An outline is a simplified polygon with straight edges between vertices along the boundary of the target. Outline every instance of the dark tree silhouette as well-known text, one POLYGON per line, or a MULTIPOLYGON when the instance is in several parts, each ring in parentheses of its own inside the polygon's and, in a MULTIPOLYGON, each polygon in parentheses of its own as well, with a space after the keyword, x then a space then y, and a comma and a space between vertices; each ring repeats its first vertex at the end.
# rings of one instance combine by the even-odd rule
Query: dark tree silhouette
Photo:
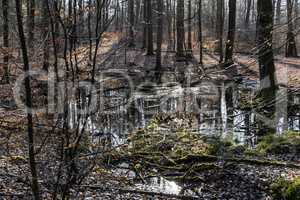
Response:
POLYGON ((293 30, 294 32, 293 14, 293 4, 292 0, 287 0, 287 13, 288 29, 287 34, 286 51, 286 57, 297 57, 297 49, 296 45, 295 36, 293 30))
POLYGON ((154 55, 153 42, 153 27, 152 10, 152 0, 146 0, 147 14, 147 55, 152 56, 150 55, 154 55))
MULTIPOLYGON (((32 110, 32 104, 31 87, 30 80, 29 76, 25 76, 25 83, 26 105, 27 116, 28 140, 29 163, 31 172, 31 186, 33 195, 35 200, 39 200, 40 198, 38 179, 37 166, 36 168, 35 153, 34 135, 33 124, 33 118, 31 108, 32 110)), ((19 34, 20 44, 22 52, 23 58, 23 66, 24 64, 23 70, 25 73, 29 72, 29 63, 27 51, 26 41, 23 28, 22 13, 21 8, 21 4, 20 0, 15 0, 16 5, 17 25, 19 34)))
POLYGON ((9 1, 7 0, 2 0, 3 21, 3 46, 5 49, 4 55, 5 54, 3 58, 4 67, 4 71, 3 80, 5 83, 9 83, 9 79, 10 79, 8 63, 9 61, 9 24, 8 12, 9 6, 9 1))
POLYGON ((35 19, 35 9, 36 5, 35 4, 35 0, 27 0, 27 23, 28 39, 28 46, 29 48, 33 48, 34 42, 34 35, 35 19))
POLYGON ((184 49, 185 37, 184 19, 184 0, 177 0, 177 14, 176 18, 177 32, 177 48, 176 55, 178 60, 183 60, 181 59, 185 57, 184 49))
POLYGON ((233 63, 233 54, 235 38, 236 20, 236 0, 229 0, 229 12, 228 23, 229 21, 228 27, 228 31, 226 45, 225 58, 225 62, 230 65, 231 64, 233 63))

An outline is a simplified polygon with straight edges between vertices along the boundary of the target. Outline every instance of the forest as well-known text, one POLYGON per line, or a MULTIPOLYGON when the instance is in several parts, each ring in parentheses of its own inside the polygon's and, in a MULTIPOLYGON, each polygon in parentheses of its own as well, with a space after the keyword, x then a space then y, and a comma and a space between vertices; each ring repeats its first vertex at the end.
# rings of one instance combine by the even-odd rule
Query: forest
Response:
POLYGON ((300 200, 300 0, 1 0, 0 7, 0 200, 60 200, 108 200, 112 199, 127 200, 157 200, 193 199, 214 200, 300 200))

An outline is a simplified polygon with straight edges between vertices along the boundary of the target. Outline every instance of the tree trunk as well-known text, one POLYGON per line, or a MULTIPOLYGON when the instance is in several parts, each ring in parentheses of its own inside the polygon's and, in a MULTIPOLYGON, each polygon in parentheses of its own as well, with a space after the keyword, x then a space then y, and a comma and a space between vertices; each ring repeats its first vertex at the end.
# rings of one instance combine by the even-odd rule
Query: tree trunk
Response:
POLYGON ((69 20, 72 20, 72 13, 73 5, 73 1, 71 0, 72 1, 68 1, 68 14, 69 20))
POLYGON ((176 2, 177 1, 173 0, 173 6, 172 4, 173 9, 172 12, 174 17, 173 24, 173 29, 172 27, 173 31, 172 29, 173 35, 173 41, 174 39, 173 44, 173 49, 175 52, 176 48, 176 42, 177 34, 176 36, 177 31, 176 33, 177 29, 177 17, 175 20, 176 12, 176 2))
POLYGON ((115 25, 115 29, 117 33, 119 30, 119 25, 120 27, 119 21, 119 17, 120 9, 119 0, 114 1, 116 2, 116 8, 117 6, 116 10, 116 14, 115 25))
POLYGON ((47 1, 43 0, 45 1, 42 1, 42 30, 43 48, 43 69, 46 71, 48 71, 49 65, 49 41, 48 37, 49 29, 49 17, 47 9, 47 1))
MULTIPOLYGON (((264 115, 260 120, 259 125, 266 121, 266 119, 272 119, 275 111, 275 104, 271 101, 275 101, 276 97, 276 91, 277 87, 275 71, 274 59, 272 43, 273 19, 272 0, 257 0, 257 14, 258 12, 257 21, 257 46, 259 47, 258 58, 259 63, 260 83, 260 95, 262 99, 266 102, 272 102, 271 106, 262 108, 261 111, 264 115)), ((268 125, 268 126, 264 125, 260 125, 260 131, 259 129, 260 134, 264 134, 276 131, 276 127, 268 125)))
POLYGON ((167 9, 166 7, 167 14, 167 18, 168 34, 168 48, 170 51, 173 42, 172 37, 172 16, 171 12, 172 8, 171 0, 166 0, 167 9))
MULTIPOLYGON (((84 30, 85 30, 84 15, 84 0, 79 0, 78 5, 78 7, 79 11, 78 16, 79 14, 78 19, 79 17, 78 22, 78 32, 79 34, 83 34, 84 30)), ((77 41, 80 42, 80 40, 77 41)))
POLYGON ((155 77, 154 76, 155 82, 160 83, 161 81, 161 76, 162 58, 162 51, 161 53, 162 48, 163 34, 163 30, 164 8, 164 0, 157 0, 157 10, 158 14, 157 25, 157 39, 156 60, 155 77))
POLYGON ((233 53, 235 37, 236 21, 236 0, 229 0, 229 13, 228 24, 228 32, 226 44, 225 61, 226 63, 230 65, 233 64, 233 53))
POLYGON ((152 15, 152 0, 146 0, 147 4, 147 55, 149 56, 154 55, 153 44, 153 32, 152 15))
MULTIPOLYGON (((35 200, 39 200, 40 198, 39 187, 38 182, 38 178, 35 159, 34 135, 33 126, 33 119, 31 110, 32 106, 31 88, 30 83, 30 79, 27 75, 25 78, 25 86, 26 104, 26 108, 28 124, 28 142, 29 160, 29 164, 30 166, 32 183, 31 184, 32 192, 35 200)), ((22 51, 24 68, 23 69, 24 73, 28 73, 29 71, 29 64, 27 52, 26 41, 24 34, 22 18, 21 4, 20 0, 15 0, 16 6, 17 23, 19 35, 21 49, 22 51)))
POLYGON ((2 0, 3 21, 3 46, 5 49, 3 60, 4 66, 4 71, 3 82, 7 84, 9 83, 9 79, 10 79, 8 63, 9 61, 9 40, 9 21, 8 14, 9 4, 8 0, 2 0))
POLYGON ((141 0, 136 0, 136 11, 135 16, 136 14, 135 21, 135 26, 138 27, 140 20, 140 12, 141 4, 141 0))
POLYGON ((32 49, 34 48, 34 35, 35 19, 35 0, 27 0, 27 21, 28 37, 28 47, 32 49))
POLYGON ((276 7, 276 25, 280 24, 281 20, 280 17, 281 19, 281 0, 277 0, 276 7))
POLYGON ((92 29, 91 25, 92 11, 92 0, 89 0, 88 3, 88 29, 89 45, 89 59, 88 66, 91 66, 92 62, 92 32, 91 28, 92 29))
MULTIPOLYGON (((229 0, 229 6, 228 4, 229 9, 228 26, 228 31, 226 44, 225 61, 225 67, 230 67, 225 71, 227 72, 229 76, 233 76, 237 74, 237 70, 236 66, 230 66, 234 64, 233 59, 233 53, 235 37, 236 21, 236 0, 229 0)), ((234 92, 234 88, 235 87, 231 86, 225 90, 226 105, 227 113, 227 128, 229 129, 229 133, 232 133, 233 131, 234 122, 233 118, 234 110, 234 101, 233 103, 234 97, 233 99, 234 92)))
POLYGON ((134 41, 134 0, 128 0, 128 13, 129 29, 129 42, 128 46, 130 47, 134 47, 135 46, 134 41))
POLYGON ((251 8, 252 0, 247 0, 247 5, 245 6, 247 6, 246 10, 245 23, 245 28, 248 29, 250 24, 250 18, 251 8))
POLYGON ((50 17, 49 19, 50 19, 51 34, 52 38, 53 51, 54 61, 54 70, 56 78, 57 84, 59 81, 58 64, 58 46, 56 41, 58 36, 57 29, 56 27, 55 29, 55 24, 59 23, 57 22, 56 22, 58 17, 56 16, 57 14, 58 13, 54 12, 54 16, 51 12, 50 9, 49 0, 45 0, 47 3, 47 10, 50 17))
POLYGON ((163 16, 164 8, 163 10, 164 4, 163 0, 157 0, 157 10, 158 14, 157 27, 157 42, 156 59, 156 71, 158 72, 160 70, 161 66, 161 52, 163 36, 163 16))
POLYGON ((178 61, 181 61, 184 57, 185 59, 184 47, 185 37, 184 20, 184 0, 177 0, 177 13, 176 17, 177 33, 177 49, 176 54, 178 61))
POLYGON ((188 0, 188 44, 187 57, 191 58, 192 56, 192 4, 191 0, 188 0))
POLYGON ((219 61, 220 63, 223 62, 223 37, 224 19, 224 0, 218 0, 217 3, 217 18, 216 29, 218 41, 217 51, 220 55, 220 59, 219 61))
POLYGON ((294 32, 293 17, 293 5, 292 0, 287 0, 287 13, 288 29, 287 34, 286 51, 286 57, 297 57, 297 50, 296 45, 294 32))
POLYGON ((198 0, 198 29, 199 27, 198 34, 199 50, 200 55, 199 58, 199 64, 202 65, 203 65, 203 46, 202 29, 202 0, 198 0))
POLYGON ((123 10, 125 10, 124 6, 124 2, 121 2, 121 32, 123 32, 124 21, 125 15, 125 11, 123 10))
POLYGON ((147 0, 144 0, 143 3, 143 36, 142 49, 145 49, 147 46, 147 0))
POLYGON ((295 0, 294 10, 295 14, 294 15, 295 21, 294 25, 296 30, 299 25, 300 20, 299 17, 300 10, 298 9, 300 9, 299 4, 299 0, 295 0))

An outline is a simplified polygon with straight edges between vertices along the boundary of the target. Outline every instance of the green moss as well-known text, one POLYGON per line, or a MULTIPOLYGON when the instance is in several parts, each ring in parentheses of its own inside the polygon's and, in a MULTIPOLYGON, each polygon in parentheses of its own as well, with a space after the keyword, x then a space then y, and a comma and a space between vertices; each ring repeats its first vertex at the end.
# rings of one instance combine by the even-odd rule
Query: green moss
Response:
POLYGON ((300 176, 292 181, 289 181, 282 178, 279 179, 271 185, 271 190, 272 196, 274 200, 279 200, 283 199, 288 200, 300 200, 300 176))
POLYGON ((244 152, 245 155, 250 156, 258 156, 259 157, 264 156, 267 154, 263 151, 260 151, 256 149, 246 149, 244 152))
POLYGON ((225 153, 229 151, 227 150, 233 146, 234 146, 233 140, 232 140, 229 138, 225 138, 213 137, 215 138, 210 138, 205 140, 206 142, 210 144, 208 151, 208 154, 213 155, 220 155, 225 153))
POLYGON ((263 137, 257 146, 256 151, 260 153, 261 154, 280 154, 299 153, 300 151, 300 134, 296 132, 288 132, 286 133, 281 135, 277 135, 271 134, 263 137))
POLYGON ((150 122, 144 129, 140 129, 130 135, 129 140, 131 144, 129 150, 131 153, 138 152, 159 152, 169 157, 174 158, 185 156, 189 154, 207 154, 210 147, 209 144, 202 140, 202 136, 198 134, 194 134, 188 131, 186 126, 177 126, 173 133, 165 133, 164 130, 158 127, 164 126, 175 119, 175 117, 154 117, 150 122))

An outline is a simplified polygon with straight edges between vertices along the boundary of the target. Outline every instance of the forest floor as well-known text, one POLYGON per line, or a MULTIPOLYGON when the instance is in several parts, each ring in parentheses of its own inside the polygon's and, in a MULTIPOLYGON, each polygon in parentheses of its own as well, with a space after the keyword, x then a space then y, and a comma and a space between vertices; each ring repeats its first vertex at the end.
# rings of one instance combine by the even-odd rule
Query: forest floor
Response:
MULTIPOLYGON (((127 175, 107 171, 98 166, 84 185, 90 186, 78 188, 79 194, 76 199, 143 199, 151 198, 156 199, 251 199, 256 200, 269 198, 269 184, 279 177, 291 178, 300 175, 300 170, 287 167, 269 166, 258 166, 243 164, 229 166, 218 172, 214 171, 198 174, 203 181, 197 185, 180 186, 186 190, 185 194, 168 192, 164 187, 152 188, 147 184, 138 185, 127 175), (196 192, 190 188, 197 188, 196 192)), ((26 116, 23 108, 18 108, 14 101, 13 84, 0 84, 0 199, 26 199, 30 191, 28 184, 29 169, 27 164, 26 123, 26 116)), ((120 36, 108 34, 99 53, 97 65, 98 73, 104 70, 110 70, 114 69, 128 74, 138 83, 149 81, 155 70, 155 56, 146 56, 144 51, 138 48, 132 49, 125 49, 121 40, 119 41, 120 36)), ((198 65, 196 59, 180 63, 176 62, 174 52, 164 52, 162 62, 163 82, 171 81, 176 82, 181 81, 183 76, 189 69, 192 73, 192 80, 197 81, 207 77, 218 80, 227 80, 228 78, 224 70, 219 68, 217 55, 208 52, 204 53, 204 67, 198 65)), ((281 85, 296 89, 300 89, 300 58, 285 58, 278 55, 275 60, 278 79, 281 85)), ((240 76, 257 82, 259 78, 257 61, 255 57, 240 54, 235 56, 235 62, 238 67, 240 76)), ((37 136, 42 138, 53 129, 52 119, 36 114, 34 118, 37 136)), ((15 51, 11 71, 13 80, 22 73, 22 66, 20 58, 15 51)), ((83 80, 89 76, 86 67, 88 53, 80 54, 79 62, 83 80)), ((34 101, 40 101, 40 86, 38 82, 33 82, 34 101)), ((38 69, 42 64, 37 62, 32 65, 32 69, 38 69)), ((48 153, 43 151, 40 157, 41 162, 48 153)), ((40 171, 40 177, 45 176, 46 169, 40 171)), ((81 47, 78 51, 87 52, 87 47, 81 47)), ((300 159, 292 162, 299 165, 300 159)), ((199 57, 195 52, 195 58, 199 57)))

